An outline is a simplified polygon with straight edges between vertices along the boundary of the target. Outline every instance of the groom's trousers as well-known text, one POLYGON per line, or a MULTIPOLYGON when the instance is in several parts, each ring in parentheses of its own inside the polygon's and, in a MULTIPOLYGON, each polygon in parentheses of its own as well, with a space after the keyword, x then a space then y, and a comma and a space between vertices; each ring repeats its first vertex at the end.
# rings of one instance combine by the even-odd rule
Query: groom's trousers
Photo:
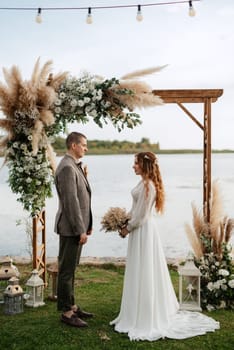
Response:
POLYGON ((74 286, 75 274, 76 267, 79 263, 82 247, 79 243, 79 237, 75 236, 63 236, 59 235, 59 245, 58 268, 57 295, 57 310, 65 312, 71 310, 71 306, 75 305, 74 286))

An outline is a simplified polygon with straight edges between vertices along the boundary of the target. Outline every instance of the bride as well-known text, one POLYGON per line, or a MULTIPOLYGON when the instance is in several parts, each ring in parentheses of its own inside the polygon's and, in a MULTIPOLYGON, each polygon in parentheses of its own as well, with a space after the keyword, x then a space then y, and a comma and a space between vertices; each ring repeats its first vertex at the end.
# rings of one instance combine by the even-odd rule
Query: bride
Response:
POLYGON ((162 338, 182 339, 204 334, 219 328, 219 322, 198 312, 179 311, 179 307, 170 277, 157 227, 156 216, 156 212, 162 212, 165 198, 164 193, 163 184, 157 159, 154 153, 148 152, 141 152, 136 155, 133 167, 136 174, 141 176, 141 180, 131 192, 133 200, 130 214, 131 218, 126 227, 122 228, 121 234, 125 236, 129 233, 127 256, 122 298, 120 311, 118 317, 111 322, 117 332, 128 334, 130 340, 146 340, 153 341, 162 338))

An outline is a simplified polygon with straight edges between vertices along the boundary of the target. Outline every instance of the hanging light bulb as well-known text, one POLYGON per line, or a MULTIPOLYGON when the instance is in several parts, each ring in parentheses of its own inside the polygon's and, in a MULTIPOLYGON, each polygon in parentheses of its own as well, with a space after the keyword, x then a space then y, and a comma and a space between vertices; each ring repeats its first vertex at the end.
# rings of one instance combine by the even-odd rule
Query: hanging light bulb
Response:
POLYGON ((38 10, 37 15, 35 19, 36 23, 40 24, 41 22, 42 24, 41 10, 41 8, 38 8, 38 10))
POLYGON ((138 5, 137 16, 136 17, 137 21, 141 22, 143 20, 143 16, 141 10, 141 5, 138 5))
POLYGON ((189 15, 190 17, 194 17, 196 14, 196 12, 194 8, 193 9, 192 1, 189 1, 189 15))
POLYGON ((88 24, 92 24, 93 22, 91 11, 91 8, 88 8, 88 13, 86 19, 86 23, 88 24))

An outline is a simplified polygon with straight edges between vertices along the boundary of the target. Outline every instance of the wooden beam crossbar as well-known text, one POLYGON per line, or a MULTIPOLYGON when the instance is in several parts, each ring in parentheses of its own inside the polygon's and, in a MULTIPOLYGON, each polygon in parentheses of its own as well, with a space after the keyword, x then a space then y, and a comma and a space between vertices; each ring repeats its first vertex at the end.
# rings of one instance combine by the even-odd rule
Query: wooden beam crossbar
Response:
POLYGON ((204 129, 204 128, 202 124, 193 116, 191 112, 189 112, 187 108, 185 106, 184 107, 182 103, 178 102, 177 101, 177 105, 191 118, 203 131, 204 129))
POLYGON ((181 89, 177 90, 153 90, 152 93, 162 98, 162 100, 166 103, 178 103, 176 102, 185 103, 204 103, 207 98, 211 98, 212 103, 217 101, 218 98, 223 95, 223 90, 221 89, 181 89))

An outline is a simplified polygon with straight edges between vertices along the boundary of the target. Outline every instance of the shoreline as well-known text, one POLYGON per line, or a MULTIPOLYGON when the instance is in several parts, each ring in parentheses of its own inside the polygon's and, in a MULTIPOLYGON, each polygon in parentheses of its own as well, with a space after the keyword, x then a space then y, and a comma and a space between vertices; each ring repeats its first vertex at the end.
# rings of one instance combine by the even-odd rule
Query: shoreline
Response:
MULTIPOLYGON (((155 153, 159 155, 169 155, 188 154, 203 154, 203 150, 201 149, 160 149, 162 150, 157 150, 155 153)), ((119 150, 115 151, 111 150, 95 151, 91 149, 87 155, 86 153, 86 157, 89 156, 95 156, 116 155, 133 155, 137 153, 137 149, 135 152, 131 150, 129 151, 123 151, 119 150)), ((232 154, 234 153, 234 149, 212 149, 211 153, 214 154, 232 154)), ((57 157, 61 157, 65 155, 66 151, 57 149, 58 150, 54 150, 56 154, 57 157)), ((4 154, 0 153, 0 159, 4 158, 4 154)))
MULTIPOLYGON (((94 257, 89 256, 85 257, 81 257, 80 264, 81 265, 102 266, 102 265, 111 264, 118 266, 125 266, 126 261, 126 257, 94 257)), ((28 264, 32 262, 31 257, 11 256, 9 257, 13 260, 13 264, 17 265, 18 264, 28 264)), ((174 267, 178 267, 185 259, 184 257, 179 257, 175 258, 166 258, 167 264, 172 266, 174 267)), ((47 257, 46 260, 46 265, 54 264, 58 261, 56 257, 47 257)), ((1 266, 1 262, 5 259, 7 255, 5 256, 0 256, 0 264, 1 266)))

